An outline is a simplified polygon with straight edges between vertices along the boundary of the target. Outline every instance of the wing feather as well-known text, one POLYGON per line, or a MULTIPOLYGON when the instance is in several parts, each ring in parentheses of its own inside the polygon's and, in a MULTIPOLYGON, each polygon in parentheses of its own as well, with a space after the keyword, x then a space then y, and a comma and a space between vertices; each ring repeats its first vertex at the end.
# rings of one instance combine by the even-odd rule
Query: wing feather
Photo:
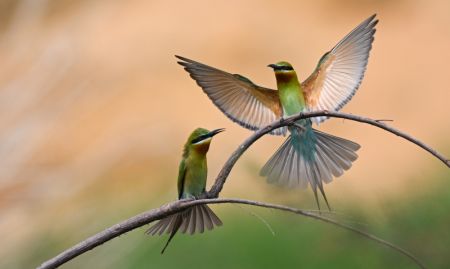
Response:
MULTIPOLYGON (((364 76, 370 52, 376 31, 375 27, 378 22, 375 18, 376 14, 365 20, 347 35, 330 51, 325 54, 320 60, 316 69, 302 84, 306 100, 309 110, 323 110, 338 111, 347 103, 351 100, 359 87, 364 76)), ((327 117, 317 117, 311 120, 317 123, 324 121, 327 117)))
MULTIPOLYGON (((278 119, 282 116, 282 110, 277 91, 256 85, 246 78, 237 74, 231 74, 189 59, 179 56, 175 56, 181 61, 177 62, 184 67, 184 68, 203 90, 211 100, 228 118, 246 128, 252 130, 256 130, 278 119)), ((283 127, 273 131, 272 134, 279 135, 284 135, 287 129, 283 127)))
POLYGON ((180 163, 179 166, 179 171, 177 183, 178 191, 178 198, 181 199, 183 194, 185 181, 186 169, 187 169, 186 167, 184 158, 183 158, 180 163))

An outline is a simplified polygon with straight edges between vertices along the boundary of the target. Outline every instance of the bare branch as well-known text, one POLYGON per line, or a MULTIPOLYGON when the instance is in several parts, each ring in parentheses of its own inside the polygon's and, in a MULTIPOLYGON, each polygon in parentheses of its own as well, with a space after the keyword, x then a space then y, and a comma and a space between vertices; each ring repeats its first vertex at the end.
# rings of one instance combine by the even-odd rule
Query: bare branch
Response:
POLYGON ((415 256, 402 248, 391 243, 385 240, 363 231, 355 228, 349 225, 345 224, 324 216, 313 213, 309 211, 286 206, 280 205, 241 199, 234 199, 219 198, 215 199, 211 199, 206 203, 236 203, 268 208, 280 210, 312 218, 327 223, 332 224, 339 227, 356 233, 360 235, 392 249, 398 252, 412 260, 419 268, 426 269, 425 265, 418 260, 415 256))
POLYGON ((320 116, 341 118, 369 124, 385 130, 403 138, 417 145, 430 153, 443 162, 448 167, 450 167, 450 161, 435 150, 409 135, 387 125, 380 120, 374 120, 359 116, 339 112, 319 111, 314 112, 306 112, 276 121, 266 126, 255 132, 238 147, 229 158, 218 175, 215 182, 210 191, 201 198, 210 198, 212 199, 189 200, 178 200, 138 215, 113 226, 83 241, 42 264, 39 269, 55 268, 88 251, 106 242, 127 232, 142 226, 151 222, 181 211, 193 205, 205 203, 237 203, 276 209, 293 213, 320 220, 357 233, 363 236, 393 249, 408 257, 416 263, 420 268, 426 268, 415 257, 406 251, 388 242, 369 234, 321 215, 317 215, 309 211, 278 205, 239 199, 218 199, 219 194, 232 168, 243 153, 256 141, 264 135, 277 128, 294 124, 296 120, 320 116))
POLYGON ((225 203, 242 204, 279 210, 300 215, 331 224, 358 234, 369 239, 394 250, 409 258, 421 268, 424 269, 426 268, 419 260, 410 253, 402 248, 391 243, 366 232, 336 221, 327 217, 313 213, 311 211, 280 205, 242 199, 226 198, 215 198, 213 199, 201 199, 199 200, 185 199, 169 203, 160 207, 135 216, 111 227, 97 234, 92 236, 69 249, 68 249, 57 256, 43 263, 38 269, 45 269, 56 268, 63 264, 84 253, 108 241, 125 233, 140 227, 144 225, 181 211, 192 206, 202 204, 221 204, 225 203))
POLYGON ((313 112, 306 112, 302 113, 282 119, 276 121, 256 131, 240 145, 232 154, 219 173, 214 184, 211 188, 207 195, 208 198, 217 198, 229 174, 237 161, 248 148, 261 137, 275 129, 285 126, 293 125, 297 120, 320 116, 325 116, 330 117, 341 118, 368 124, 375 126, 401 137, 413 143, 427 151, 440 160, 448 167, 450 167, 450 160, 442 155, 432 148, 415 138, 401 131, 387 125, 381 121, 355 115, 340 112, 324 111, 315 111, 313 112))

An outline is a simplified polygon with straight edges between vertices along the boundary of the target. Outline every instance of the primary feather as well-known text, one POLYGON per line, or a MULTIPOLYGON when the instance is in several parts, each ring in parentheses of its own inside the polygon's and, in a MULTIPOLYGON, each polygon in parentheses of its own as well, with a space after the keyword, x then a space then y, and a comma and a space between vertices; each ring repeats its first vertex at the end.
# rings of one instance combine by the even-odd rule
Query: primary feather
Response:
MULTIPOLYGON (((375 27, 378 22, 373 15, 364 21, 348 34, 330 51, 324 54, 315 70, 302 84, 307 105, 310 111, 323 110, 337 111, 350 101, 358 89, 364 76, 367 65, 370 52, 376 31, 375 27)), ((319 124, 327 117, 316 117, 311 120, 319 124)))
MULTIPOLYGON (((180 60, 179 62, 203 90, 217 107, 230 119, 244 127, 251 130, 256 130, 278 119, 282 116, 282 111, 277 91, 259 86, 255 84, 245 77, 237 74, 232 74, 186 58, 179 56, 175 56, 180 60)), ((272 134, 279 135, 283 135, 287 132, 285 127, 272 131, 272 134)))

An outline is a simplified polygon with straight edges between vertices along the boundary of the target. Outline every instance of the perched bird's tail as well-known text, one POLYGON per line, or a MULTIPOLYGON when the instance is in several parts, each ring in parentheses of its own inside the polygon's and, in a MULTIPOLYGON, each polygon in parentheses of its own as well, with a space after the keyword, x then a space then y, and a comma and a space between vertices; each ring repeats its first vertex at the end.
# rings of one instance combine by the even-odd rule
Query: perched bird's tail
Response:
POLYGON ((216 226, 221 226, 222 224, 221 220, 217 216, 207 205, 203 204, 191 207, 179 213, 174 214, 167 217, 161 220, 147 230, 145 234, 152 235, 161 235, 166 232, 170 235, 168 240, 161 252, 162 255, 170 242, 179 229, 183 233, 188 233, 192 235, 196 232, 203 233, 205 229, 212 230, 216 226))
POLYGON ((290 127, 291 134, 260 171, 260 175, 266 177, 269 183, 292 187, 306 188, 309 184, 313 190, 318 207, 320 209, 317 193, 317 188, 319 189, 329 209, 330 209, 323 187, 323 182, 328 183, 332 181, 333 176, 338 177, 342 175, 344 170, 348 170, 352 164, 358 157, 355 152, 361 147, 358 144, 342 138, 327 134, 311 128, 290 127))

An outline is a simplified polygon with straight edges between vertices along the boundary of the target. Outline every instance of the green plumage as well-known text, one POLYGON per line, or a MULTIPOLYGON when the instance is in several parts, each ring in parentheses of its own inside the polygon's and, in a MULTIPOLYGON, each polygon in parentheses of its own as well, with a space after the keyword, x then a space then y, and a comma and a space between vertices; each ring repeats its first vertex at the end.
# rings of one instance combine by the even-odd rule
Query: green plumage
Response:
MULTIPOLYGON (((183 152, 182 159, 179 166, 179 171, 177 184, 178 188, 178 199, 193 198, 197 198, 205 191, 207 176, 207 163, 206 156, 213 136, 224 130, 218 129, 211 132, 202 128, 197 128, 190 135, 184 147, 183 152)), ((221 226, 222 222, 207 205, 197 205, 175 214, 167 217, 161 220, 145 232, 151 235, 161 235, 166 232, 170 234, 168 240, 161 253, 163 253, 172 239, 179 229, 183 233, 188 233, 193 234, 196 232, 203 233, 205 229, 211 230, 216 226, 221 226)))
MULTIPOLYGON (((305 100, 302 88, 296 73, 293 68, 288 62, 282 61, 274 65, 278 91, 281 105, 283 109, 284 116, 290 116, 302 112, 306 110, 305 100), (279 68, 288 68, 288 70, 284 70, 279 68)), ((308 119, 304 119, 297 121, 297 126, 289 128, 292 138, 293 136, 292 143, 295 150, 310 161, 313 157, 315 152, 315 144, 316 140, 312 128, 312 122, 308 119)))
MULTIPOLYGON (((356 143, 320 132, 312 128, 312 121, 308 119, 297 120, 296 124, 289 127, 290 136, 288 138, 261 170, 261 175, 266 176, 269 182, 286 186, 296 186, 305 187, 309 184, 313 191, 317 204, 320 210, 317 189, 321 193, 329 209, 330 207, 325 194, 323 186, 323 182, 327 183, 332 180, 332 175, 336 176, 340 176, 343 170, 350 168, 351 164, 357 157, 354 152, 360 147, 356 143)), ((278 62, 280 63, 268 65, 274 69, 276 77, 279 97, 283 112, 283 116, 290 116, 307 110, 303 89, 292 66, 286 62, 278 62)))
POLYGON ((209 148, 211 137, 205 139, 196 144, 191 143, 193 140, 203 135, 207 135, 209 131, 202 128, 197 128, 190 136, 184 147, 182 159, 179 166, 178 185, 178 193, 179 199, 197 197, 205 191, 207 176, 207 165, 206 154, 209 148))
POLYGON ((304 111, 306 107, 304 95, 296 73, 290 64, 286 62, 280 62, 272 66, 280 68, 291 68, 287 70, 279 70, 275 69, 275 72, 277 81, 277 85, 280 102, 282 106, 284 116, 290 116, 294 114, 298 114, 299 112, 304 111))
MULTIPOLYGON (((305 111, 315 111, 322 110, 337 111, 350 101, 358 89, 364 76, 378 21, 374 14, 362 22, 343 38, 322 57, 314 71, 301 84, 296 73, 291 65, 286 62, 280 62, 268 65, 275 70, 278 91, 256 85, 244 76, 227 72, 181 56, 177 56, 178 62, 191 76, 215 105, 229 118, 243 127, 252 130, 257 130, 269 124, 282 117, 286 117, 305 111)), ((318 204, 317 189, 321 192, 326 201, 323 185, 332 181, 334 177, 338 177, 351 167, 352 163, 357 157, 356 151, 361 147, 357 144, 348 140, 320 132, 312 128, 312 122, 318 124, 326 120, 325 115, 297 121, 295 125, 288 127, 282 127, 272 131, 272 135, 285 135, 289 129, 290 135, 276 152, 262 168, 260 174, 267 178, 268 182, 292 188, 297 187, 304 188, 311 186, 318 204)))

